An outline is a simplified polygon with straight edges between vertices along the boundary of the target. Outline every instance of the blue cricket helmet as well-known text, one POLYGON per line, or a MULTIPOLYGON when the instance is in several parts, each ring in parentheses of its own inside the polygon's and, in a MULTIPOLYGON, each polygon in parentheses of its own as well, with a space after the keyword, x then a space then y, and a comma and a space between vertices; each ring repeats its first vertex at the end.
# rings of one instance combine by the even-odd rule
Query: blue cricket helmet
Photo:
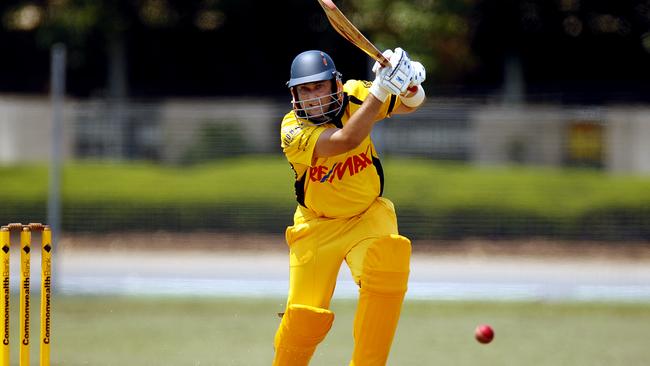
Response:
POLYGON ((297 85, 311 82, 335 79, 340 77, 340 75, 336 69, 334 62, 330 56, 323 51, 313 50, 309 50, 301 53, 294 58, 291 67, 290 80, 286 83, 289 88, 297 85))
POLYGON ((341 74, 337 71, 334 63, 331 57, 324 52, 316 50, 309 50, 301 53, 294 58, 291 67, 290 79, 287 83, 293 97, 292 103, 294 111, 297 117, 307 120, 313 124, 318 125, 332 121, 338 115, 342 108, 343 102, 343 91, 341 81, 341 74), (299 85, 314 82, 326 81, 324 80, 332 80, 331 93, 326 95, 311 99, 302 99, 295 87, 299 85))

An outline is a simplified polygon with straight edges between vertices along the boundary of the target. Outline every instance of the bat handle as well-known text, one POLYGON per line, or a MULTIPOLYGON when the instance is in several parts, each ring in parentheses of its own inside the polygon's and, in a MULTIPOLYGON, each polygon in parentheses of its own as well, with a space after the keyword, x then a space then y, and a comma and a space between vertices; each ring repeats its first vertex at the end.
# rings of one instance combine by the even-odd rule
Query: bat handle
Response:
POLYGON ((377 54, 379 55, 376 59, 377 62, 383 67, 390 67, 390 61, 380 53, 377 54))

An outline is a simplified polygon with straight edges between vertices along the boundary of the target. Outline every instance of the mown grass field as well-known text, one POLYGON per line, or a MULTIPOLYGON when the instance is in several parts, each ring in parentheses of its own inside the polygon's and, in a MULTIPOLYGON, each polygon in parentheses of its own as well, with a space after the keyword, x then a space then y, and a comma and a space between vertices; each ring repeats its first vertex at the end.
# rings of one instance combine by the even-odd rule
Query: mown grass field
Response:
MULTIPOLYGON (((650 304, 531 303, 407 301, 388 365, 403 366, 449 365, 463 366, 520 365, 622 366, 647 365, 650 358, 648 343, 650 336, 650 304), (481 345, 472 338, 475 325, 486 322, 494 326, 496 334, 493 344, 481 345)), ((279 320, 275 314, 283 309, 283 299, 261 299, 56 296, 53 303, 53 365, 121 365, 238 365, 243 366, 270 365, 272 354, 272 339, 279 320)), ((347 365, 352 347, 351 326, 355 302, 351 300, 335 300, 332 305, 337 317, 328 336, 318 349, 311 366, 347 365)), ((38 332, 35 328, 32 337, 35 346, 38 332)), ((16 360, 17 348, 15 344, 12 359, 16 360)))

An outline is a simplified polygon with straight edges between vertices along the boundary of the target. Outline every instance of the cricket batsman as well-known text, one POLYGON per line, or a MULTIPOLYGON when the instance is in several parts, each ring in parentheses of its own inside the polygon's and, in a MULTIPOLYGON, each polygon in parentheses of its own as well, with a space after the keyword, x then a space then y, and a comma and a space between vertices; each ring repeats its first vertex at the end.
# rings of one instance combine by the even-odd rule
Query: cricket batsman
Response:
POLYGON ((317 346, 326 336, 334 320, 334 314, 329 309, 340 266, 345 260, 359 289, 359 297, 353 327, 355 343, 350 366, 377 366, 386 364, 407 288, 411 243, 406 237, 399 235, 393 202, 382 196, 384 181, 382 165, 369 134, 376 123, 392 115, 414 112, 423 102, 426 94, 420 84, 425 80, 425 68, 418 62, 411 61, 403 49, 384 51, 384 56, 391 61, 389 66, 374 65, 375 78, 373 82, 348 80, 344 85, 332 59, 325 52, 314 50, 299 53, 292 62, 288 86, 292 96, 293 110, 284 116, 281 126, 281 147, 295 173, 295 190, 298 203, 294 216, 294 223, 286 229, 286 239, 290 252, 290 273, 287 305, 274 340, 274 366, 307 366, 317 346))

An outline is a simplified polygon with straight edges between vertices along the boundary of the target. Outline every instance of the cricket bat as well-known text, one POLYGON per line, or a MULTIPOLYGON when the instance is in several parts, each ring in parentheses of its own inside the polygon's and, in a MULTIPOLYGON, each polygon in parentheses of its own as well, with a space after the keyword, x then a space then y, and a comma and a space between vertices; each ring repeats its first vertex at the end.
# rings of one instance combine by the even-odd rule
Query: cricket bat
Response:
POLYGON ((383 66, 389 66, 389 60, 385 58, 381 52, 353 25, 331 0, 318 0, 333 28, 341 35, 350 42, 363 51, 383 66))
MULTIPOLYGON (((390 62, 375 45, 366 38, 346 17, 331 0, 318 0, 333 28, 342 36, 376 61, 383 67, 390 66, 390 62)), ((414 94, 417 90, 417 86, 411 86, 407 89, 414 94)))

